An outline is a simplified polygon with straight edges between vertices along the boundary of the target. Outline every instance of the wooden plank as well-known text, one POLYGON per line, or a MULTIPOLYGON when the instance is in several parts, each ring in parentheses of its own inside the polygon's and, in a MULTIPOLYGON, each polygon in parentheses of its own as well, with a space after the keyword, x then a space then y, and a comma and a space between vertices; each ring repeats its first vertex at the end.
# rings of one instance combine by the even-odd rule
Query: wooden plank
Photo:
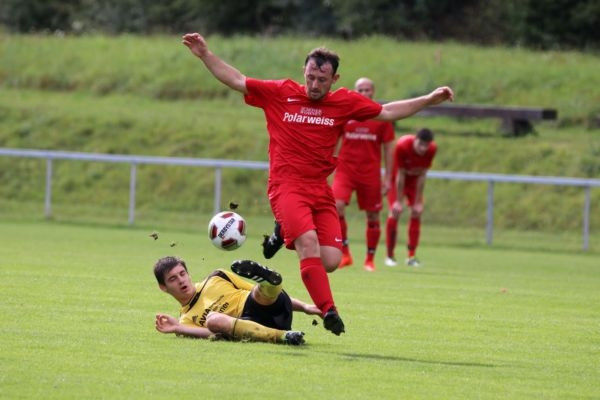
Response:
POLYGON ((445 116, 475 118, 496 118, 518 120, 557 120, 557 110, 544 108, 522 107, 498 106, 455 104, 442 104, 428 107, 416 114, 420 116, 445 116))

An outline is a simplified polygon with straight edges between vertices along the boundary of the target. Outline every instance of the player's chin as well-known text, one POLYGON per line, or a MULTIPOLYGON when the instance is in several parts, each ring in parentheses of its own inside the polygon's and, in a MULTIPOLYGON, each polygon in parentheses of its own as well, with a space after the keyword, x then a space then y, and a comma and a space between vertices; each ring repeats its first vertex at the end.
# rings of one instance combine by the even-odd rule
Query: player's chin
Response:
POLYGON ((322 93, 318 91, 314 91, 316 92, 311 91, 310 93, 309 91, 309 98, 314 101, 316 101, 320 100, 324 97, 323 93, 322 93))
POLYGON ((191 285, 185 285, 180 288, 180 292, 183 294, 189 294, 194 291, 195 291, 195 288, 191 285))

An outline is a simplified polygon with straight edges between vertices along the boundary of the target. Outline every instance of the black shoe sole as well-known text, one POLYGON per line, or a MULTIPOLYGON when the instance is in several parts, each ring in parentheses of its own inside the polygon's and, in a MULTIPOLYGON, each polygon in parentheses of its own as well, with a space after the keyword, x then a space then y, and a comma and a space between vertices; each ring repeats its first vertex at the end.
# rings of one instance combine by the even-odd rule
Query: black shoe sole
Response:
POLYGON ((250 260, 238 260, 231 264, 231 270, 238 275, 255 281, 259 283, 263 281, 266 281, 272 285, 280 285, 282 281, 282 277, 279 273, 250 260))
POLYGON ((281 237, 280 226, 276 221, 275 223, 274 232, 269 236, 265 235, 262 245, 263 249, 263 256, 267 259, 272 258, 279 250, 283 246, 284 242, 283 238, 281 237))

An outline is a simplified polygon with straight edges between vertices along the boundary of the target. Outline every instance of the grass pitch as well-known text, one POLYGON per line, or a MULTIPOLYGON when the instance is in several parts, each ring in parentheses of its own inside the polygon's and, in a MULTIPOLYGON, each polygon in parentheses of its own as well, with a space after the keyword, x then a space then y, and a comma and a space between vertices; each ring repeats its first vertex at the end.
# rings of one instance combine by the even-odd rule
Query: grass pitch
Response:
MULTIPOLYGON (((600 398, 600 376, 598 361, 600 354, 600 264, 597 254, 448 245, 423 243, 419 252, 425 264, 421 269, 382 266, 383 247, 379 248, 377 272, 363 272, 361 246, 355 245, 355 265, 329 275, 337 303, 348 332, 339 338, 311 323, 313 318, 297 314, 293 326, 306 332, 307 345, 299 348, 267 344, 213 342, 178 338, 156 332, 153 325, 155 312, 177 313, 178 304, 158 289, 150 268, 157 258, 171 253, 185 258, 195 281, 217 267, 226 267, 236 258, 251 258, 264 262, 259 249, 260 233, 252 230, 253 226, 267 227, 269 223, 249 220, 250 236, 243 248, 228 254, 212 247, 201 228, 198 232, 159 230, 159 240, 153 240, 148 229, 95 226, 49 222, 0 222, 0 280, 2 323, 0 327, 0 397, 9 399, 130 398, 198 399, 235 398, 280 399, 451 398, 455 399, 600 398)), ((300 279, 295 253, 284 251, 265 264, 277 268, 284 277, 284 286, 293 296, 310 301, 300 279)))

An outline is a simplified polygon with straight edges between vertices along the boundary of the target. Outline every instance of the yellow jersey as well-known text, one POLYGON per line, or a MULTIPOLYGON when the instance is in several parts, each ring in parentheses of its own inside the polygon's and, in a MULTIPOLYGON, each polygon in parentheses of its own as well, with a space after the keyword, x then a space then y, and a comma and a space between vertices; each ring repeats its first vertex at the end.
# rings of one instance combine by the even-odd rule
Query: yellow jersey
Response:
POLYGON ((181 306, 179 322, 183 325, 198 327, 205 327, 207 314, 212 311, 226 314, 236 318, 241 316, 247 299, 253 289, 254 285, 242 279, 233 273, 219 269, 210 274, 208 277, 201 282, 195 284, 196 289, 196 293, 187 305, 181 306))

